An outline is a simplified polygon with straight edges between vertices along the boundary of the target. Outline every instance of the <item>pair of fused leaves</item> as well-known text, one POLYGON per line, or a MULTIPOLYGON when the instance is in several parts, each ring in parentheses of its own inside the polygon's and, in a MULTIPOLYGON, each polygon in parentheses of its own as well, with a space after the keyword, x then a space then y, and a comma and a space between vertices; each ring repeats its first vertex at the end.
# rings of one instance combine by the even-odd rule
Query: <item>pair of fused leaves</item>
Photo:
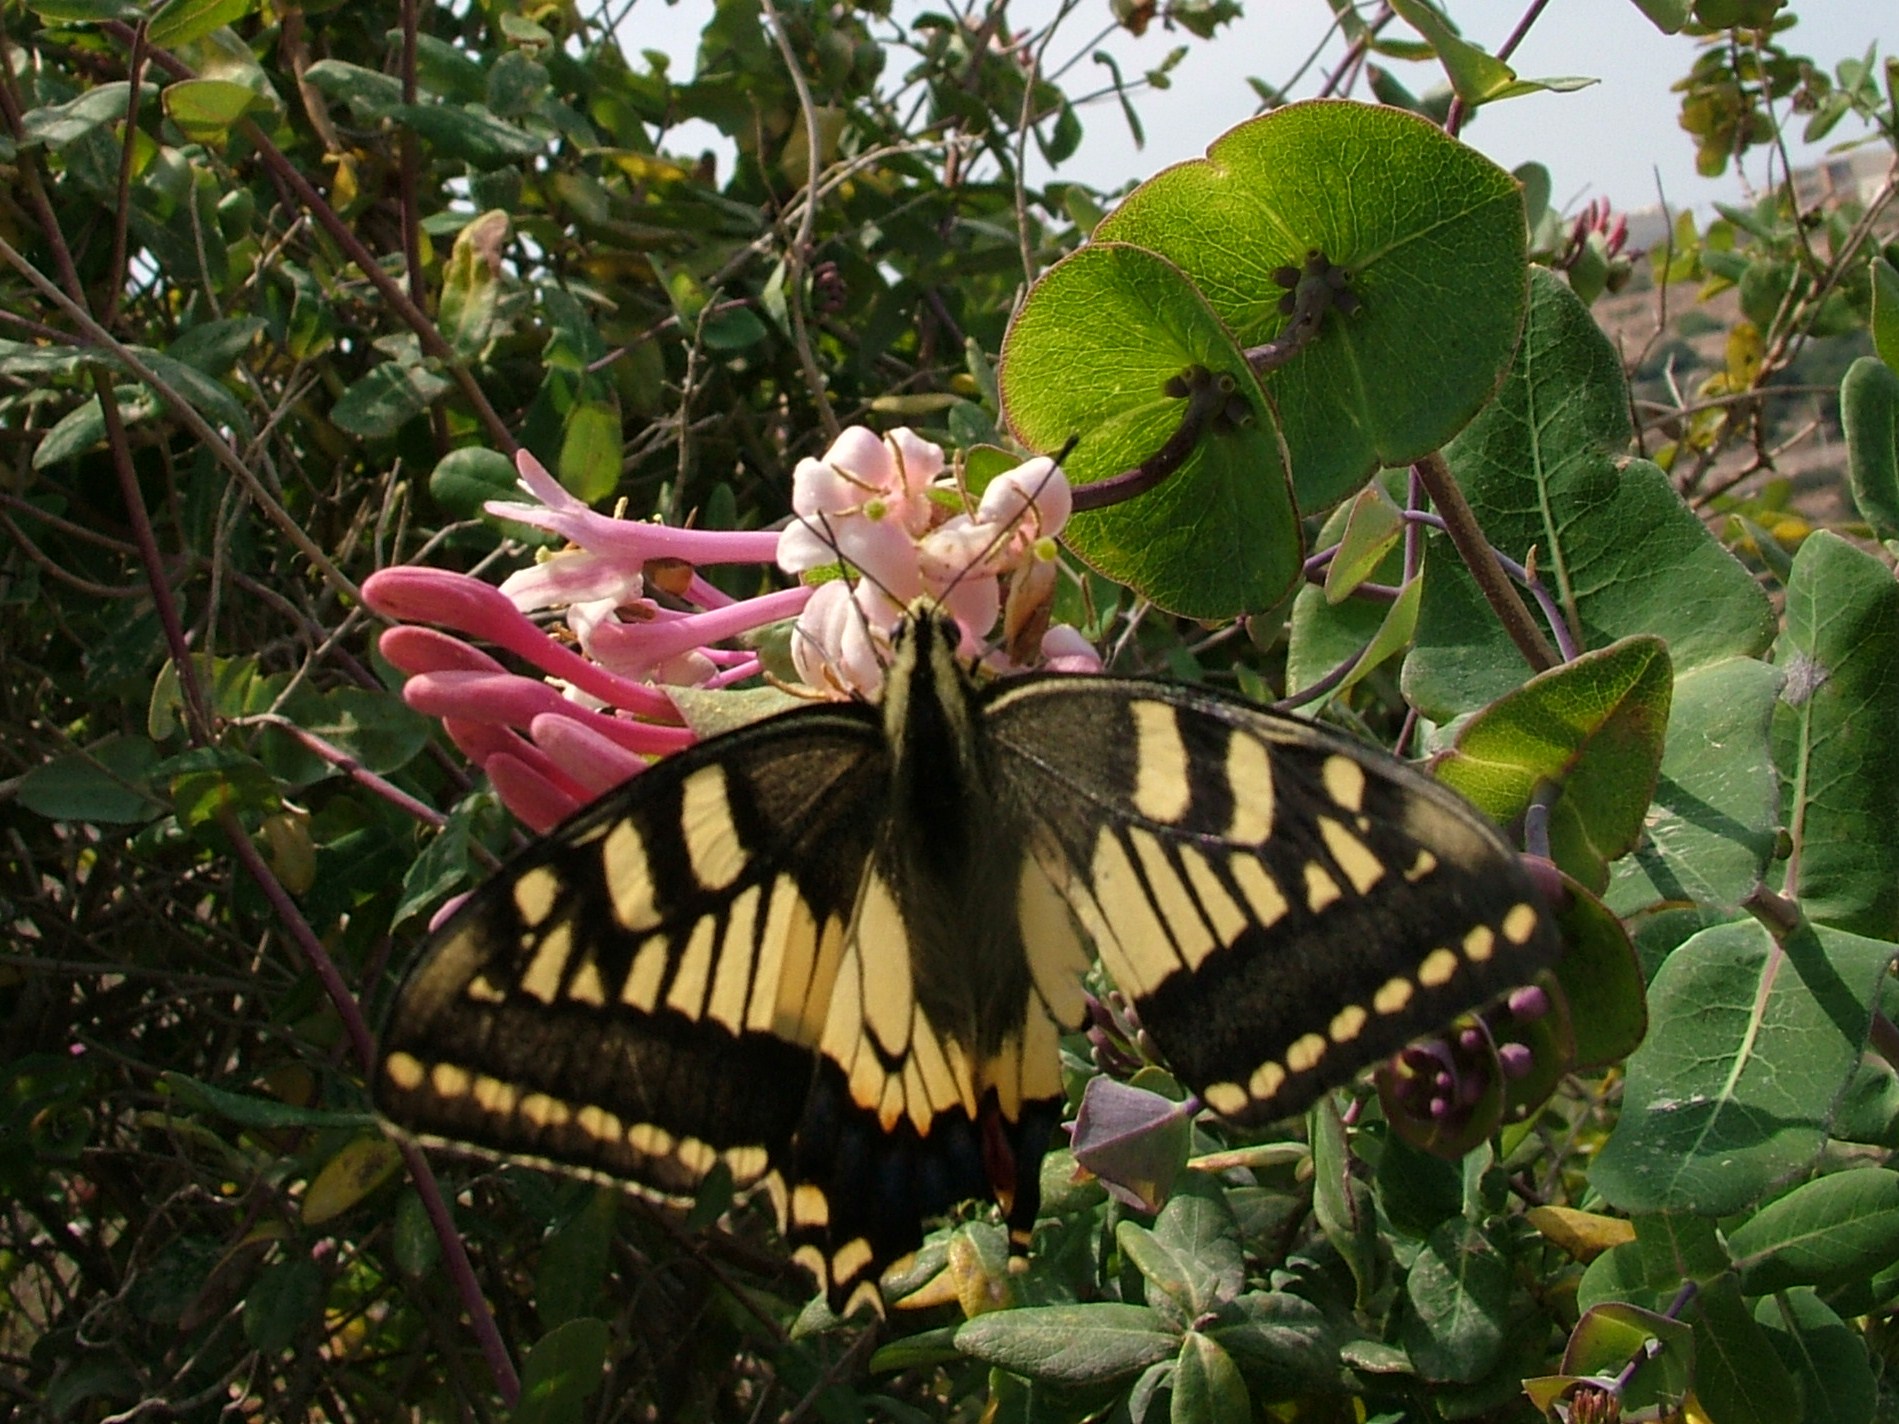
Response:
POLYGON ((1140 187, 1096 229, 1089 244, 1043 276, 1009 330, 999 371, 1004 412, 1018 440, 1049 451, 1081 438, 1064 465, 1079 484, 1105 478, 1146 462, 1177 428, 1185 401, 1168 393, 1171 381, 1193 365, 1230 378, 1253 419, 1206 434, 1182 468, 1141 498, 1071 520, 1067 539, 1085 561, 1172 611, 1211 620, 1274 606, 1298 578, 1303 551, 1298 518, 1347 498, 1380 465, 1403 465, 1443 445, 1486 401, 1508 363, 1523 321, 1524 228, 1521 195, 1510 175, 1425 121, 1390 109, 1324 100, 1290 106, 1229 131, 1200 160, 1170 169, 1140 187), (1357 309, 1327 314, 1316 339, 1262 381, 1255 378, 1245 353, 1282 334, 1289 321, 1274 274, 1317 251, 1350 273, 1357 309))

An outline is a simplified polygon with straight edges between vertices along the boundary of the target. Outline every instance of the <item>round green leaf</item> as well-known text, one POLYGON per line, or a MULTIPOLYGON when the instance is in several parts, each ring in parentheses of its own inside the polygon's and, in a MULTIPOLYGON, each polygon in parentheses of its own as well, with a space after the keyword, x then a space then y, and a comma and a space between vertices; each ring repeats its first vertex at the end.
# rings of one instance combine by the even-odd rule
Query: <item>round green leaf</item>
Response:
POLYGON ((195 79, 173 83, 164 92, 163 98, 166 114, 188 138, 201 143, 222 143, 235 123, 254 106, 261 104, 261 96, 246 85, 222 79, 195 79))
POLYGON ((1679 673, 1675 681, 1668 730, 1653 802, 1645 816, 1641 840, 1632 854, 1615 863, 1607 899, 1615 912, 1630 915, 1687 900, 1728 909, 1737 908, 1761 880, 1774 849, 1779 824, 1780 790, 1772 759, 1769 731, 1782 676, 1774 667, 1751 658, 1734 658, 1679 673))
POLYGON ((1172 612, 1204 620, 1222 619, 1275 605, 1298 576, 1303 542, 1280 460, 1271 413, 1241 354, 1213 311, 1173 265, 1154 254, 1124 245, 1096 243, 1057 264, 1039 281, 1008 331, 999 372, 1005 416, 1019 439, 1032 449, 1054 452, 1076 438, 1063 468, 1078 486, 1118 474, 1152 457, 1176 431, 1188 401, 1168 393, 1170 384, 1195 365, 1229 378, 1251 421, 1237 425, 1215 418, 1181 468, 1135 499, 1072 517, 1063 536, 1085 562, 1172 612))
POLYGON ((466 447, 448 453, 440 459, 429 477, 429 493, 443 509, 457 518, 481 517, 486 501, 517 499, 519 495, 513 462, 504 453, 484 447, 466 447))
POLYGON ((1787 677, 1774 718, 1775 757, 1786 786, 1785 820, 1795 839, 1798 882, 1791 888, 1809 919, 1886 940, 1899 937, 1899 840, 1893 836, 1893 807, 1899 804, 1899 769, 1892 729, 1899 726, 1899 591, 1886 564, 1831 533, 1820 532, 1802 542, 1786 592, 1785 625, 1776 647, 1776 661, 1787 677))
POLYGON ((1391 108, 1343 101, 1295 103, 1237 127, 1213 142, 1206 159, 1173 166, 1139 188, 1096 230, 1095 239, 1136 244, 1167 257, 1189 276, 1244 347, 1257 346, 1285 328, 1274 269, 1301 264, 1314 248, 1349 271, 1362 308, 1352 315, 1328 314, 1313 345, 1264 380, 1284 425, 1298 504, 1305 511, 1327 508, 1353 492, 1378 465, 1405 465, 1442 445, 1490 398, 1509 364, 1525 317, 1526 228, 1520 187, 1508 173, 1427 121, 1391 108))

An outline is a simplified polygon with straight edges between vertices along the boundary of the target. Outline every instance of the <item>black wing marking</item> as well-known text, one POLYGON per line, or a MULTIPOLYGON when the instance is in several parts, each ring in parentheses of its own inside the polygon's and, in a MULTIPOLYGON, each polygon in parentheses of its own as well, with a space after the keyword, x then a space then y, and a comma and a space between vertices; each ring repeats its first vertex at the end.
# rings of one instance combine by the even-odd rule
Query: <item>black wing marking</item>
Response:
POLYGON ((1112 678, 1043 678, 1003 684, 988 699, 989 723, 1013 797, 1038 811, 1045 865, 1176 1073, 1219 1113, 1254 1124, 1298 1112, 1327 1088, 1551 964, 1560 946, 1549 917, 1509 843, 1474 808, 1421 772, 1310 724, 1197 690, 1112 678))

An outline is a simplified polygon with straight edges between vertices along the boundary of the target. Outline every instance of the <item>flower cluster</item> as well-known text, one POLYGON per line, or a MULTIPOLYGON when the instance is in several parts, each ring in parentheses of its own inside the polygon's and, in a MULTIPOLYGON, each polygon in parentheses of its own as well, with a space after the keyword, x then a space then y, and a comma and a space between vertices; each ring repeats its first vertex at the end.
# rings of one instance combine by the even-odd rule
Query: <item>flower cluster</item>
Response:
POLYGON ((529 827, 542 832, 650 762, 695 740, 667 687, 721 688, 761 674, 758 653, 732 642, 769 625, 796 617, 793 663, 813 696, 871 696, 880 684, 890 629, 910 601, 923 596, 941 601, 964 628, 964 650, 1003 672, 1031 663, 1073 670, 1100 666, 1076 629, 1051 628, 1025 658, 1014 636, 1003 651, 985 651, 1007 593, 1010 632, 1042 627, 1055 574, 1053 541, 1069 511, 1069 487, 1053 461, 1035 458, 990 480, 973 509, 946 470, 943 450, 903 428, 882 436, 856 426, 843 432, 821 459, 802 460, 794 473, 794 519, 782 531, 744 532, 681 529, 594 513, 525 451, 515 461, 525 500, 490 502, 489 513, 557 535, 567 544, 495 586, 469 575, 417 566, 380 570, 363 585, 367 605, 396 623, 381 638, 382 655, 407 677, 403 696, 410 707, 439 719, 460 749, 483 768, 506 805, 529 827), (697 572, 703 565, 769 562, 810 582, 750 599, 731 599, 697 572), (510 671, 477 643, 499 648, 539 670, 540 677, 510 671), (660 569, 684 572, 667 582, 668 599, 654 598, 648 582, 660 569))
MULTIPOLYGON (((909 602, 927 597, 947 608, 964 632, 963 653, 976 658, 1002 610, 1001 579, 1012 574, 1025 600, 1046 602, 1055 572, 1053 541, 1071 511, 1070 486, 1050 459, 1034 458, 988 482, 973 513, 944 469, 943 451, 904 428, 882 437, 856 426, 843 432, 821 459, 803 459, 793 474, 794 519, 781 536, 776 561, 787 573, 808 576, 832 569, 856 575, 821 582, 803 612, 793 644, 794 663, 805 684, 832 693, 875 693, 881 682, 889 631, 909 602)), ((1056 629, 1043 636, 1037 660, 1068 668, 1100 665, 1075 629, 1056 629)), ((1002 671, 1019 665, 1006 653, 991 659, 1002 671)))

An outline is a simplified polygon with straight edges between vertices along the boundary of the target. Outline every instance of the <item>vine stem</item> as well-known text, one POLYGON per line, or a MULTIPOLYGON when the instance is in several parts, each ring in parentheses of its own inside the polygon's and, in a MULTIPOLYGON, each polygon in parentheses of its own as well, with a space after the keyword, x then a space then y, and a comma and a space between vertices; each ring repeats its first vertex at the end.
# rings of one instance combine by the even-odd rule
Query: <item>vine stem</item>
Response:
POLYGON ((1559 665, 1560 659, 1529 612, 1490 545, 1441 453, 1434 451, 1413 465, 1413 470, 1444 521, 1444 529, 1510 638, 1534 671, 1544 671, 1559 665))
POLYGON ((1233 390, 1231 378, 1218 376, 1197 366, 1179 378, 1186 384, 1186 405, 1177 428, 1157 452, 1138 465, 1113 476, 1075 487, 1072 498, 1074 512, 1093 510, 1129 500, 1155 487, 1180 467, 1192 453, 1213 414, 1224 409, 1233 390))
MULTIPOLYGON (((218 822, 231 843, 235 857, 272 906, 277 917, 327 993, 354 1052, 367 1073, 376 1061, 375 1041, 360 1006, 337 965, 229 807, 219 811, 218 822)), ((399 1149, 444 1253, 444 1260, 499 1391, 511 1408, 520 1397, 520 1379, 475 1274, 442 1192, 423 1153, 413 1143, 398 1140, 399 1149)))

